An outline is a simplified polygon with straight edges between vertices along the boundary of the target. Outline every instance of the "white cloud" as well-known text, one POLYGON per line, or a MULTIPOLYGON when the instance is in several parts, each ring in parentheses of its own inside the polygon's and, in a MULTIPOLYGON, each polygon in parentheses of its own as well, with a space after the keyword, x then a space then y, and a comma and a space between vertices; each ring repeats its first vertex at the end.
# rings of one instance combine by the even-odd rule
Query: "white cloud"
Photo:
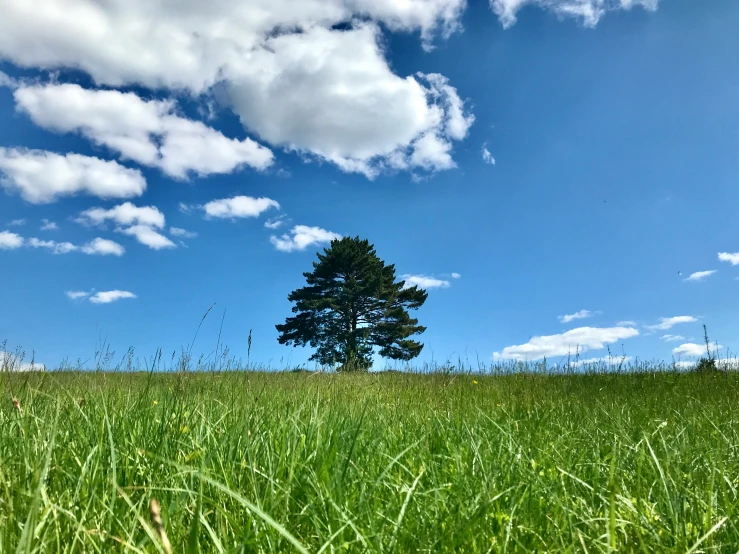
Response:
POLYGON ((58 230, 58 225, 54 222, 47 219, 42 219, 42 225, 39 230, 46 231, 51 231, 58 230))
POLYGON ((280 204, 270 198, 255 198, 247 196, 238 196, 230 198, 215 200, 207 203, 203 206, 206 216, 214 218, 232 219, 241 218, 250 218, 257 217, 270 208, 280 209, 280 204))
POLYGON ((636 327, 637 323, 633 321, 629 320, 624 320, 626 321, 621 321, 616 323, 617 328, 618 327, 636 327))
POLYGON ((461 274, 454 272, 451 275, 451 276, 453 279, 457 279, 461 278, 461 274))
POLYGON ((652 326, 647 326, 646 328, 653 331, 656 330, 667 330, 671 328, 677 324, 698 322, 697 318, 690 316, 676 316, 674 317, 664 318, 660 318, 660 323, 652 326))
POLYGON ((589 318, 596 314, 588 310, 581 310, 576 313, 558 316, 558 320, 563 323, 569 323, 575 320, 589 318))
MULTIPOLYGON (((694 343, 685 343, 673 349, 672 353, 676 356, 687 356, 692 357, 705 356, 707 353, 706 346, 704 343, 703 345, 694 343)), ((718 348, 722 348, 719 345, 718 348)))
POLYGON ((83 253, 91 255, 99 254, 100 255, 110 255, 121 256, 125 251, 124 247, 117 243, 111 240, 99 238, 96 238, 79 248, 83 253))
POLYGON ((66 254, 78 250, 78 247, 69 242, 44 241, 36 238, 30 238, 27 245, 34 248, 44 248, 48 249, 55 254, 66 254))
POLYGON ((121 256, 126 250, 119 244, 110 240, 100 238, 96 238, 80 247, 69 242, 59 242, 51 240, 41 240, 37 238, 31 238, 26 242, 27 246, 34 248, 44 248, 49 250, 54 254, 67 254, 73 252, 81 252, 88 255, 108 255, 121 256))
POLYGON ((68 291, 65 293, 68 298, 72 300, 76 300, 88 297, 90 293, 89 292, 81 291, 68 291))
POLYGON ((188 214, 193 213, 191 212, 199 207, 196 205, 189 205, 185 203, 181 202, 178 205, 178 207, 179 211, 183 213, 188 214))
POLYGON ((170 227, 169 231, 172 236, 184 238, 194 238, 198 236, 197 232, 192 232, 182 228, 174 227, 170 227))
POLYGON ((569 364, 576 367, 584 366, 603 365, 603 364, 612 365, 627 364, 633 361, 633 357, 627 356, 613 356, 609 357, 597 357, 572 361, 569 364))
POLYGON ((0 23, 0 56, 20 66, 48 69, 67 67, 88 72, 96 84, 117 87, 134 84, 158 90, 168 89, 200 95, 218 82, 216 98, 234 108, 246 128, 266 142, 329 160, 347 171, 359 171, 371 177, 384 169, 412 169, 417 166, 432 171, 455 166, 450 156, 451 142, 463 139, 472 120, 456 90, 441 75, 396 75, 390 68, 383 47, 382 29, 420 33, 424 48, 430 48, 435 35, 448 36, 457 29, 466 0, 308 0, 297 2, 274 0, 194 2, 110 0, 45 0, 43 4, 14 1, 3 6, 3 17, 0 23), (348 24, 348 28, 337 28, 336 24, 348 24))
POLYGON ((12 220, 7 223, 7 226, 22 226, 26 224, 26 220, 22 218, 18 219, 16 219, 12 220))
POLYGON ((63 196, 71 196, 84 193, 106 199, 140 196, 146 188, 146 182, 140 171, 124 167, 116 162, 77 154, 62 155, 50 152, 37 150, 0 148, 0 184, 8 191, 17 192, 27 201, 35 204, 50 203, 63 196))
POLYGON ((18 234, 6 231, 0 231, 0 249, 5 249, 7 250, 20 248, 24 243, 24 239, 18 234))
POLYGON ((285 216, 281 214, 280 216, 268 219, 264 224, 264 227, 272 230, 277 229, 283 225, 285 216))
POLYGON ((293 227, 289 234, 284 234, 280 237, 274 236, 269 237, 271 242, 278 250, 285 252, 302 251, 310 246, 329 243, 333 240, 342 239, 341 235, 328 231, 318 227, 311 227, 303 225, 298 225, 293 227))
POLYGON ((570 17, 577 19, 586 27, 594 27, 607 11, 622 9, 630 9, 635 6, 640 6, 647 10, 657 10, 658 0, 489 0, 491 8, 498 17, 504 28, 512 26, 516 21, 518 11, 527 5, 533 5, 554 12, 559 18, 570 17))
POLYGON ((175 243, 165 236, 160 233, 152 227, 147 225, 135 225, 123 228, 118 231, 124 234, 135 237, 138 242, 147 246, 152 249, 156 250, 172 248, 176 248, 175 243))
POLYGON ((191 172, 203 176, 216 173, 229 173, 245 165, 260 169, 268 167, 273 161, 272 151, 247 138, 241 141, 227 138, 221 133, 201 123, 177 116, 175 102, 167 100, 145 101, 133 93, 124 93, 113 90, 89 90, 73 84, 19 87, 14 94, 18 109, 28 114, 37 125, 58 132, 77 132, 96 143, 107 147, 121 156, 147 166, 157 167, 172 177, 183 179, 191 172))
POLYGON ((99 225, 111 221, 120 226, 143 225, 159 228, 163 228, 165 224, 165 217, 155 206, 147 206, 139 207, 130 202, 126 202, 107 210, 100 208, 93 208, 83 211, 76 220, 77 222, 89 225, 99 225))
POLYGON ((703 280, 716 272, 716 270, 707 270, 705 271, 693 272, 690 276, 685 279, 687 281, 699 281, 703 280))
POLYGON ((603 348, 607 344, 634 337, 639 335, 639 331, 633 328, 627 327, 597 328, 587 327, 573 329, 561 334, 546 336, 538 336, 531 338, 526 344, 505 347, 501 352, 494 352, 494 359, 505 360, 532 361, 544 358, 559 357, 569 355, 575 356, 576 352, 582 353, 603 348))
POLYGON ((10 353, 11 352, 0 351, 0 372, 6 371, 9 372, 45 371, 46 368, 45 364, 34 362, 36 361, 28 362, 23 362, 22 357, 16 354, 10 353))
POLYGON ((101 225, 109 221, 117 225, 116 231, 134 237, 138 242, 156 250, 177 247, 171 240, 158 231, 165 227, 165 217, 155 206, 146 206, 140 207, 127 202, 106 210, 102 208, 93 208, 83 211, 75 221, 88 225, 101 225))
POLYGON ((133 299, 138 297, 136 295, 128 291, 116 290, 110 291, 102 291, 89 296, 89 302, 97 304, 107 304, 122 299, 133 299))
POLYGON ((721 261, 727 262, 734 266, 739 265, 739 252, 735 253, 729 253, 723 252, 718 254, 718 259, 721 261))
POLYGON ((673 342, 683 340, 685 340, 685 336, 679 335, 666 334, 659 338, 667 342, 673 342))
POLYGON ((13 89, 19 85, 19 82, 6 74, 0 70, 0 87, 5 87, 13 89))
POLYGON ((447 288, 451 286, 449 281, 422 275, 404 275, 400 277, 405 281, 404 289, 414 286, 424 289, 441 288, 447 288))
POLYGON ((497 164, 495 159, 489 151, 486 146, 483 146, 481 152, 483 161, 488 164, 493 165, 497 164))

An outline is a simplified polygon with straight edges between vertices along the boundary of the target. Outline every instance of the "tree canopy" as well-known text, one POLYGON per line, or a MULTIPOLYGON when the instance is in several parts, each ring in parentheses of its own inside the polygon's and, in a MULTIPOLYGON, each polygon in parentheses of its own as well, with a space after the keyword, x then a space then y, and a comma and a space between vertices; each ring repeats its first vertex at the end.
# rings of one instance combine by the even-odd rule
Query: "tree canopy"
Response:
POLYGON ((294 304, 291 311, 296 315, 287 318, 285 323, 276 325, 280 344, 311 347, 317 349, 310 359, 325 365, 340 364, 339 370, 366 370, 371 366, 373 349, 377 347, 381 356, 396 360, 409 360, 419 355, 424 345, 409 338, 425 331, 425 327, 418 325, 418 320, 409 316, 408 310, 420 308, 427 299, 427 292, 415 286, 406 287, 404 281, 395 281, 395 265, 386 265, 377 255, 373 246, 366 239, 347 237, 333 240, 313 264, 313 271, 304 273, 307 285, 290 293, 287 299, 294 304))

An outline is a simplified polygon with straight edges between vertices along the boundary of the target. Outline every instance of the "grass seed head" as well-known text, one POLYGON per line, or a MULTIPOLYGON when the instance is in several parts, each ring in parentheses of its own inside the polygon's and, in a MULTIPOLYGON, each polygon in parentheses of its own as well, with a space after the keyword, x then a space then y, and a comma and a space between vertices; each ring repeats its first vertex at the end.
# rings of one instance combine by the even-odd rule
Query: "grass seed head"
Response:
POLYGON ((19 413, 22 409, 19 398, 13 397, 12 400, 13 407, 14 407, 19 413))
POLYGON ((172 554, 172 549, 161 519, 161 508, 159 503, 154 497, 150 501, 150 518, 164 550, 168 554, 172 554))

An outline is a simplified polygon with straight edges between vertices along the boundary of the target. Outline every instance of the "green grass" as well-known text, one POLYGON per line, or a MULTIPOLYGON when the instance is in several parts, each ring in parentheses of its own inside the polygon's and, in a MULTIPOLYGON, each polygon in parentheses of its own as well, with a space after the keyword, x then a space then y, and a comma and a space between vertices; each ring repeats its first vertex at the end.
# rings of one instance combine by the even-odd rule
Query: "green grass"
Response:
POLYGON ((739 544, 739 375, 734 373, 698 374, 677 372, 554 376, 534 375, 483 376, 461 375, 337 375, 301 373, 202 373, 178 374, 50 372, 0 375, 0 552, 162 552, 149 516, 149 500, 155 497, 162 505, 162 520, 175 552, 604 552, 734 552, 739 544), (17 397, 22 410, 15 409, 10 398, 17 397))

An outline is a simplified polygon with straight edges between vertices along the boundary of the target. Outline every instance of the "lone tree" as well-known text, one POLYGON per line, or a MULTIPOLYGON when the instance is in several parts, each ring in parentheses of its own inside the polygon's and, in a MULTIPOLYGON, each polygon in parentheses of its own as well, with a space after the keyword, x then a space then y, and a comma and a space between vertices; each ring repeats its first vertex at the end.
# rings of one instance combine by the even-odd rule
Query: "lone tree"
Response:
POLYGON ((325 365, 340 363, 339 371, 367 371, 371 365, 373 348, 378 347, 381 356, 397 360, 409 360, 419 355, 424 345, 408 338, 426 330, 418 324, 418 320, 410 317, 407 310, 419 308, 427 299, 427 292, 415 286, 405 287, 405 281, 395 281, 395 266, 384 264, 369 241, 349 237, 333 240, 313 264, 313 271, 304 273, 308 285, 291 292, 288 298, 294 305, 291 310, 296 315, 275 326, 280 333, 278 340, 280 344, 303 346, 309 345, 317 350, 310 359, 325 365))

